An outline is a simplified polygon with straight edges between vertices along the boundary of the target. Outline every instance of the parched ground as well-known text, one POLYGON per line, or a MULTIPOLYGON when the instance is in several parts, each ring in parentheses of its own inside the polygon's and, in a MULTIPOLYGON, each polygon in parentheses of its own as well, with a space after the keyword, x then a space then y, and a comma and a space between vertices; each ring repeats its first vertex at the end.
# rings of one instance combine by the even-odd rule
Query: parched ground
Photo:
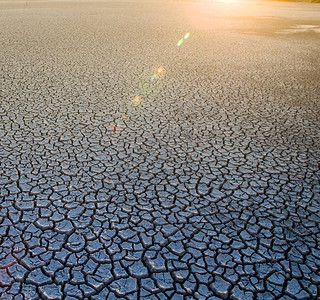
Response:
POLYGON ((230 3, 135 1, 0 1, 0 299, 320 299, 320 289, 320 5, 302 3, 234 2, 230 3), (190 35, 178 48, 177 43, 188 31, 190 35))

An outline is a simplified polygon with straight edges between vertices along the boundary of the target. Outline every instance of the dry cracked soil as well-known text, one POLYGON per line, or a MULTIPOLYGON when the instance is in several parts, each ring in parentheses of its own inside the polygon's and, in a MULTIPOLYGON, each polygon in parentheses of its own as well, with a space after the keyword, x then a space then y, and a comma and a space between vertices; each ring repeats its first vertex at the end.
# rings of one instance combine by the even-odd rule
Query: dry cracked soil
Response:
POLYGON ((320 4, 265 2, 89 1, 2 1, 0 6, 0 299, 93 299, 264 299, 319 299, 320 295, 320 55, 320 4))

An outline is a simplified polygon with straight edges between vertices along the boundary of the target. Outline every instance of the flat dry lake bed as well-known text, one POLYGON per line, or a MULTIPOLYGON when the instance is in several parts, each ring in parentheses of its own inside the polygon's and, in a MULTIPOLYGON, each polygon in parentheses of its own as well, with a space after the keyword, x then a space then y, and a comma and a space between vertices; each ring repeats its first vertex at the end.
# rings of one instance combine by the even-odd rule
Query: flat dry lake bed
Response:
POLYGON ((0 299, 320 299, 320 266, 320 5, 307 3, 259 2, 71 1, 0 1, 0 299))

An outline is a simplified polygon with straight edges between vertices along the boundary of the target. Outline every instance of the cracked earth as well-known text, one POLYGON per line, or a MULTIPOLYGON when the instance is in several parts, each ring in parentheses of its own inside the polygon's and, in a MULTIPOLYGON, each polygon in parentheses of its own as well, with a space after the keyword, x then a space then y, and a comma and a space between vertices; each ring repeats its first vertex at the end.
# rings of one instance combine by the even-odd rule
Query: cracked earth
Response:
POLYGON ((320 295, 320 67, 319 61, 320 35, 316 30, 287 31, 291 28, 319 28, 320 6, 315 4, 251 2, 240 7, 220 3, 214 8, 183 2, 84 2, 0 1, 1 26, 0 105, 0 299, 244 299, 319 299, 320 295), (165 71, 164 76, 151 82, 152 71, 159 65, 165 71), (188 31, 191 35, 177 48, 177 43, 188 31), (276 33, 287 30, 285 35, 276 33))

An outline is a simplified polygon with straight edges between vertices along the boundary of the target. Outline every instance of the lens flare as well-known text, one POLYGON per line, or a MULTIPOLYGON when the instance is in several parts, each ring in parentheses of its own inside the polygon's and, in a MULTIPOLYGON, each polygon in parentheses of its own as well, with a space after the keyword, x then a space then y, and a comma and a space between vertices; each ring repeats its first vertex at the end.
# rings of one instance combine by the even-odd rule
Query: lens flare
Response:
POLYGON ((141 98, 137 96, 135 96, 133 100, 132 98, 131 105, 134 106, 138 106, 141 102, 141 98))
POLYGON ((183 43, 184 39, 180 39, 177 44, 178 47, 183 43))
POLYGON ((163 77, 164 77, 165 73, 165 70, 163 66, 159 65, 155 66, 155 67, 153 71, 153 74, 151 78, 151 82, 156 81, 154 80, 159 79, 163 77))
MULTIPOLYGON (((143 96, 146 100, 147 98, 145 97, 154 92, 154 88, 155 88, 160 85, 152 84, 146 80, 145 82, 141 82, 142 85, 139 90, 139 94, 143 96)), ((154 69, 150 81, 152 82, 163 77, 165 75, 166 71, 161 65, 157 65, 154 69)), ((130 100, 130 104, 134 107, 138 106, 141 102, 141 98, 138 96, 136 96, 130 100)), ((110 132, 116 133, 120 130, 120 126, 115 122, 110 128, 110 132)), ((177 44, 178 48, 190 35, 190 32, 187 32, 184 36, 184 37, 179 40, 177 44)), ((121 115, 117 118, 123 121, 127 116, 126 113, 121 115)), ((128 102, 126 102, 125 107, 127 108, 126 112, 128 112, 128 102)), ((124 126, 125 122, 123 122, 122 126, 124 126)))
POLYGON ((190 36, 190 32, 187 32, 183 38, 178 41, 177 46, 179 47, 183 42, 185 40, 190 36))

